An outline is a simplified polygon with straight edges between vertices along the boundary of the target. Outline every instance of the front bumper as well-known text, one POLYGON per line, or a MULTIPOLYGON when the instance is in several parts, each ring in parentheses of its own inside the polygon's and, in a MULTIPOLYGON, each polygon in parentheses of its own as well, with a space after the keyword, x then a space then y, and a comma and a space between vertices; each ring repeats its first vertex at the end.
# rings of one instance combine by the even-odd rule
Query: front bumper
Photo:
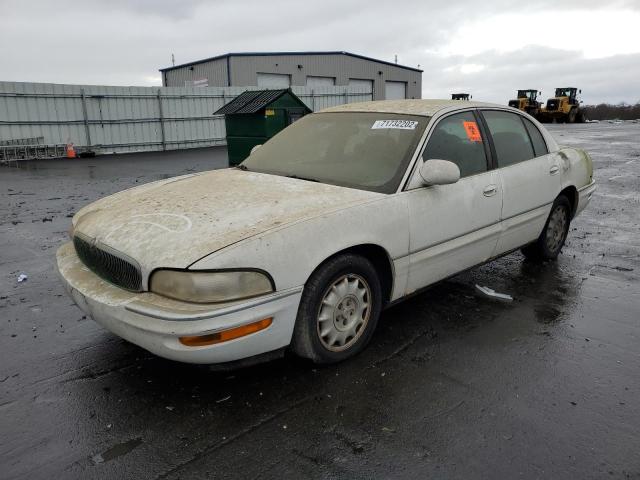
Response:
POLYGON ((80 309, 109 331, 161 357, 182 362, 204 364, 229 362, 276 350, 290 344, 302 290, 302 286, 249 300, 215 305, 201 305, 173 300, 148 292, 138 293, 126 291, 103 280, 88 269, 78 258, 72 243, 66 243, 57 252, 58 270, 67 291, 80 309), (218 344, 199 347, 188 347, 179 342, 179 337, 204 335, 262 320, 270 317, 274 320, 268 328, 246 336, 218 344))

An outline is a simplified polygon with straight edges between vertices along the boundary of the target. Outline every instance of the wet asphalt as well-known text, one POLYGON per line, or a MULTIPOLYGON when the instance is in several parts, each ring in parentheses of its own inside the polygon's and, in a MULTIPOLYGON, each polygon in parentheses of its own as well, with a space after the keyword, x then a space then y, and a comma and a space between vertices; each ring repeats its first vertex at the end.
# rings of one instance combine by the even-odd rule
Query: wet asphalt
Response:
POLYGON ((593 156, 598 188, 588 209, 572 223, 568 242, 558 261, 539 265, 526 262, 519 252, 455 277, 384 312, 372 343, 360 356, 343 364, 319 368, 291 357, 227 373, 163 360, 110 334, 81 313, 65 294, 54 269, 54 252, 66 239, 71 215, 86 203, 136 184, 227 164, 224 148, 55 161, 28 162, 18 167, 0 167, 0 479, 52 479, 133 478, 137 479, 244 478, 493 478, 558 479, 640 479, 640 125, 590 124, 549 128, 561 143, 587 149, 593 156), (513 303, 500 303, 475 295, 476 282, 513 296, 513 303), (28 280, 16 282, 22 272, 28 280))

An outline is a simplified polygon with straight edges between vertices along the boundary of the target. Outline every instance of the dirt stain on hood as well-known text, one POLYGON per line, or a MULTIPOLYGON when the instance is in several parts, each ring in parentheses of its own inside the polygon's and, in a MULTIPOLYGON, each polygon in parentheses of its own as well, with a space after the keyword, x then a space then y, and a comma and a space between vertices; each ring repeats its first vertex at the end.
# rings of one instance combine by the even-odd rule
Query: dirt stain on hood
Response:
POLYGON ((161 267, 184 268, 200 258, 233 243, 284 225, 342 209, 348 206, 381 198, 383 194, 234 169, 223 169, 142 186, 106 197, 82 209, 74 219, 76 232, 125 254, 136 260, 148 271, 161 267))

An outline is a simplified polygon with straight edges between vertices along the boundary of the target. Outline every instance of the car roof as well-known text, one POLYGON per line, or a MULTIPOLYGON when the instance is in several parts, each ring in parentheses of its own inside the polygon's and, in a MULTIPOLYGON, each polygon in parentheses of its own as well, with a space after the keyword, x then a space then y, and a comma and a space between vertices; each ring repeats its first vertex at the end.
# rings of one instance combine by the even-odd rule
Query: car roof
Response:
POLYGON ((540 130, 546 142, 550 152, 558 151, 559 147, 556 141, 550 133, 536 120, 525 113, 514 108, 498 104, 470 101, 439 99, 406 99, 404 100, 392 100, 359 102, 331 107, 320 111, 317 113, 332 112, 349 112, 390 113, 432 117, 438 114, 444 114, 470 108, 480 108, 497 109, 511 111, 526 117, 536 125, 540 130))
POLYGON ((391 100, 359 102, 336 106, 321 110, 322 113, 331 112, 373 112, 418 115, 431 117, 440 110, 449 109, 476 107, 505 108, 503 105, 489 103, 457 100, 433 99, 407 99, 403 100, 391 100))

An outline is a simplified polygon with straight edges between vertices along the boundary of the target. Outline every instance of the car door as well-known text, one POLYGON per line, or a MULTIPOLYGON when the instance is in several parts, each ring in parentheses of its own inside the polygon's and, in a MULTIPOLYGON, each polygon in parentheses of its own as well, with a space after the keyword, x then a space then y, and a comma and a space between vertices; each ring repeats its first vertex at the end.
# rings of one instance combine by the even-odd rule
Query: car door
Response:
POLYGON ((553 202, 561 187, 560 162, 557 154, 549 153, 543 137, 537 127, 523 115, 501 110, 480 110, 492 141, 492 145, 503 193, 503 203, 501 217, 502 232, 496 250, 496 255, 510 251, 533 241, 540 235, 553 202))
POLYGON ((502 200, 502 189, 500 180, 496 172, 490 168, 489 153, 485 135, 473 110, 468 110, 451 114, 438 120, 430 133, 414 175, 419 175, 417 171, 424 160, 435 159, 448 160, 457 164, 462 175, 458 182, 450 185, 423 186, 413 178, 409 185, 415 187, 407 192, 410 226, 409 274, 406 293, 410 293, 432 283, 489 259, 493 254, 499 234, 499 223, 502 200))

